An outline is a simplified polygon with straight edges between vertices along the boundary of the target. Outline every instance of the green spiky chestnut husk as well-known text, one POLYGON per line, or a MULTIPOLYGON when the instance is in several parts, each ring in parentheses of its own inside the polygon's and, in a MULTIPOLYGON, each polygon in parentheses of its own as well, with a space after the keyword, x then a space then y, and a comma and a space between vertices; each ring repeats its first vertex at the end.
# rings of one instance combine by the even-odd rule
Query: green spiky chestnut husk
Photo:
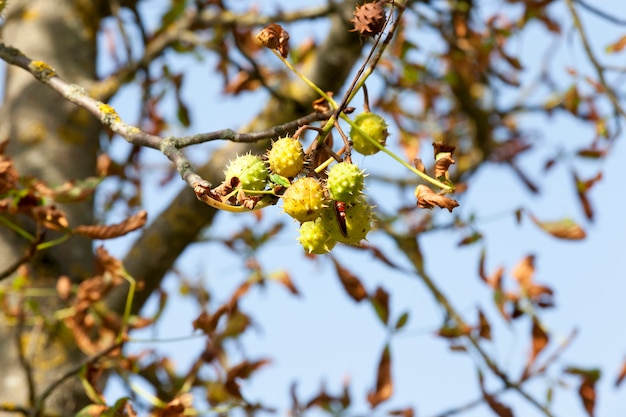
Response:
POLYGON ((365 197, 360 195, 355 202, 347 204, 345 209, 346 217, 346 235, 344 236, 340 229, 336 213, 333 207, 328 208, 323 211, 321 217, 321 222, 328 231, 331 238, 339 242, 357 246, 361 240, 366 239, 367 234, 372 230, 371 224, 372 218, 372 210, 365 197))
POLYGON ((301 222, 305 222, 314 220, 319 217, 325 206, 326 200, 324 194, 324 189, 322 185, 318 180, 308 177, 297 179, 286 191, 282 196, 283 202, 283 208, 285 212, 293 218, 301 222))
POLYGON ((287 137, 279 139, 273 143, 271 148, 268 152, 268 162, 271 170, 275 173, 288 178, 294 177, 300 173, 304 166, 304 154, 302 146, 299 140, 287 137))
MULTIPOLYGON (((388 135, 387 129, 387 125, 383 117, 371 112, 363 112, 355 117, 354 123, 370 137, 384 147, 386 143, 386 139, 388 135)), ((354 150, 364 155, 371 155, 376 153, 380 150, 360 133, 356 129, 352 128, 350 132, 350 137, 352 141, 354 150)))
POLYGON ((329 233, 322 222, 320 216, 315 220, 302 223, 300 227, 300 235, 298 239, 300 243, 308 253, 317 254, 322 254, 330 252, 334 247, 336 245, 337 241, 331 238, 329 233))
POLYGON ((328 171, 327 186, 331 199, 347 203, 352 203, 360 196, 364 185, 364 173, 356 165, 351 163, 342 162, 335 165, 328 171))
POLYGON ((260 191, 264 189, 266 185, 268 175, 268 171, 266 165, 258 156, 249 154, 239 156, 231 162, 225 172, 226 182, 230 182, 235 177, 239 179, 239 187, 245 190, 260 191))

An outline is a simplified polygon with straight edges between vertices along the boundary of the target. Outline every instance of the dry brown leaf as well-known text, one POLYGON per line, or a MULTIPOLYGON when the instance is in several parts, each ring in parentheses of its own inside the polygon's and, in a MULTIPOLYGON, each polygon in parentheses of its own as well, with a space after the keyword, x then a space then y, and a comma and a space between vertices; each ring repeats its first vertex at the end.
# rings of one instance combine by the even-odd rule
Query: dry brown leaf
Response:
POLYGON ((283 270, 276 273, 272 274, 272 278, 283 285, 294 295, 299 296, 300 294, 293 282, 288 272, 283 270))
POLYGON ((582 382, 579 388, 579 395, 583 403, 583 407, 584 407, 589 417, 593 417, 594 415, 595 404, 596 400, 595 381, 591 379, 587 378, 583 378, 582 382))
POLYGON ((413 160, 413 164, 416 169, 421 172, 424 173, 427 171, 423 162, 420 158, 414 158, 413 160))
POLYGON ((609 53, 613 53, 622 51, 626 46, 626 35, 623 36, 619 38, 619 39, 608 46, 606 48, 606 52, 609 53))
POLYGON ((32 185, 33 189, 37 191, 42 196, 49 197, 58 203, 62 203, 83 201, 91 196, 95 193, 96 189, 103 179, 100 177, 88 177, 80 180, 70 180, 58 186, 50 187, 42 181, 37 180, 32 185))
POLYGON ((351 272, 344 267, 332 256, 331 258, 333 262, 339 278, 344 288, 350 297, 357 302, 359 302, 368 297, 367 291, 359 279, 351 272))
POLYGON ((413 408, 405 408, 407 409, 403 409, 390 411, 387 413, 392 416, 409 417, 414 417, 415 415, 413 408))
POLYGON ((522 289, 526 292, 532 286, 535 269, 534 264, 535 255, 528 255, 521 260, 517 265, 512 272, 512 275, 519 284, 522 289))
POLYGON ((190 411, 193 406, 193 395, 190 393, 184 393, 170 401, 162 408, 156 408, 152 411, 151 415, 154 417, 183 417, 189 414, 185 411, 190 411))
POLYGON ((95 251, 96 257, 97 271, 101 273, 107 272, 114 276, 119 276, 123 274, 123 267, 122 262, 118 259, 108 254, 108 252, 103 246, 99 246, 95 251))
POLYGON ((237 379, 247 379, 255 371, 261 367, 270 363, 271 360, 265 359, 253 362, 244 361, 234 366, 228 370, 226 378, 228 383, 230 381, 234 381, 237 379))
POLYGON ((479 324, 478 328, 479 334, 480 337, 489 340, 491 340, 491 330, 490 325, 483 312, 479 309, 478 311, 479 315, 479 324))
POLYGON ((4 194, 16 187, 19 175, 16 169, 14 168, 12 160, 5 156, 0 154, 0 195, 4 194))
POLYGON ((488 406, 500 417, 514 417, 514 415, 511 408, 498 401, 495 396, 491 395, 485 390, 484 383, 484 378, 481 372, 479 375, 479 383, 482 394, 488 406))
POLYGON ((576 185, 577 193, 580 202, 583 208, 583 210, 587 219, 592 220, 594 216, 593 209, 590 202, 587 194, 590 189, 598 182, 602 179, 602 173, 600 172, 594 177, 588 180, 581 180, 574 171, 573 176, 576 185))
POLYGON ((242 92, 247 91, 253 91, 259 88, 261 84, 258 78, 253 78, 249 71, 239 71, 235 76, 230 79, 228 83, 224 88, 224 93, 229 94, 236 95, 242 92))
POLYGON ((472 329, 469 325, 463 324, 461 326, 453 325, 446 325, 442 327, 437 331, 437 335, 444 338, 449 339, 454 339, 471 334, 472 329))
POLYGON ((271 23, 264 28, 262 30, 257 36, 257 38, 262 45, 270 49, 276 49, 280 53, 283 58, 287 57, 289 50, 289 43, 288 45, 289 36, 288 32, 284 30, 281 26, 275 23, 271 23))
POLYGON ((434 167, 435 177, 440 178, 442 177, 447 179, 449 177, 448 170, 451 165, 455 164, 455 160, 449 155, 445 155, 438 158, 436 162, 434 167))
POLYGON ((436 161, 437 160, 441 157, 446 156, 450 156, 451 158, 455 151, 455 146, 451 145, 441 142, 433 142, 432 144, 434 153, 434 157, 436 161))
POLYGON ((211 317, 207 311, 204 309, 196 319, 192 321, 192 328, 195 330, 201 329, 205 334, 209 334, 215 328, 211 328, 210 324, 211 322, 211 317))
POLYGON ((369 297, 377 315, 384 324, 388 324, 389 316, 389 295, 382 287, 378 287, 373 295, 369 297))
POLYGON ((576 222, 571 219, 566 219, 550 222, 544 222, 540 221, 532 215, 530 215, 533 222, 543 230, 556 238, 568 240, 583 240, 586 236, 585 231, 576 222))
POLYGON ((103 240, 116 238, 125 235, 142 227, 147 223, 147 212, 143 210, 138 213, 117 224, 107 226, 103 225, 82 225, 73 229, 74 233, 94 239, 103 240))
POLYGON ((393 383, 391 373, 391 358, 389 346, 386 346, 382 353, 378 368, 376 387, 374 391, 368 393, 367 398, 371 408, 375 408, 381 403, 390 398, 393 392, 393 383))
POLYGON ((626 379, 626 359, 622 364, 622 366, 618 376, 616 380, 615 385, 617 388, 623 381, 625 377, 626 379))
POLYGON ((536 317, 533 317, 532 336, 532 348, 529 360, 526 368, 529 369, 532 364, 536 359, 538 355, 542 352, 549 342, 549 335, 544 331, 543 327, 536 317))
POLYGON ((46 206, 37 206, 32 208, 31 212, 33 219, 42 224, 45 228, 58 231, 62 231, 68 228, 69 224, 64 211, 58 209, 53 205, 46 206))
POLYGON ((441 208, 445 208, 452 212, 454 208, 458 207, 459 203, 455 200, 442 195, 437 194, 431 189, 425 185, 421 184, 416 187, 415 194, 417 201, 417 206, 420 208, 431 209, 436 206, 441 208))

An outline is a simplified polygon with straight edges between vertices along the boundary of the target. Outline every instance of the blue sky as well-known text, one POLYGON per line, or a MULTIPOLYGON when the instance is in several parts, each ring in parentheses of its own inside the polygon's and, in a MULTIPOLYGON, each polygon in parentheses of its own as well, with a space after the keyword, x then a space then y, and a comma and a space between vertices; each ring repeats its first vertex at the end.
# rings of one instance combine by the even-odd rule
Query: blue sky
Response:
MULTIPOLYGON (((542 187, 541 196, 530 195, 506 166, 486 166, 475 177, 456 212, 462 217, 475 212, 481 220, 477 225, 485 236, 488 272, 501 265, 509 271, 527 254, 536 254, 536 280, 555 288, 557 308, 541 314, 552 336, 549 352, 576 327, 580 334, 555 367, 556 371, 565 366, 600 367, 604 371, 599 386, 597 416, 618 416, 626 407, 626 396, 612 385, 626 352, 626 338, 620 328, 626 309, 623 299, 626 289, 621 261, 625 225, 621 211, 624 203, 621 175, 625 152, 622 137, 601 167, 605 178, 590 192, 596 211, 595 223, 587 224, 577 203, 570 168, 562 164, 546 174, 541 169, 547 153, 561 147, 567 153, 589 141, 593 132, 562 117, 548 119, 527 115, 519 124, 536 132, 537 149, 545 145, 548 151, 533 151, 519 161, 542 187), (589 236, 582 242, 560 242, 540 231, 526 217, 520 227, 512 215, 501 215, 517 207, 528 208, 543 221, 571 217, 583 223, 589 236)), ((254 291, 242 302, 242 309, 254 316, 256 328, 243 338, 243 352, 252 358, 271 357, 274 362, 243 386, 246 395, 284 409, 289 403, 289 383, 298 381, 298 393, 307 400, 324 382, 331 393, 338 393, 344 380, 349 379, 357 413, 366 414, 365 395, 375 382, 377 361, 387 338, 369 303, 354 304, 344 293, 327 258, 320 256, 316 262, 305 261, 296 242, 297 228, 277 207, 266 209, 263 222, 258 226, 252 216, 223 213, 207 233, 211 237, 226 237, 244 225, 264 227, 280 219, 288 224, 283 233, 258 255, 267 271, 287 269, 303 296, 295 299, 278 285, 254 291)), ((446 342, 433 336, 443 316, 418 278, 386 269, 368 255, 340 246, 333 253, 371 289, 382 286, 391 293, 392 317, 411 311, 406 333, 393 338, 391 345, 396 393, 385 410, 413 405, 420 416, 429 416, 479 397, 475 365, 469 356, 448 351, 446 342)), ((476 318, 476 307, 481 306, 494 328, 495 341, 486 345, 504 369, 520 371, 529 349, 527 322, 509 326, 501 321, 490 300, 491 294, 477 276, 480 245, 458 249, 461 233, 439 232, 421 238, 427 268, 456 308, 470 321, 476 318)), ((265 96, 219 97, 220 81, 212 77, 213 60, 198 63, 179 58, 171 65, 189 68, 184 93, 192 109, 194 124, 185 134, 245 125, 263 105, 265 96)), ((178 263, 187 276, 206 283, 217 301, 222 300, 246 277, 239 258, 215 243, 199 243, 188 249, 178 263)), ((170 354, 183 370, 203 348, 202 337, 170 343, 164 339, 192 336, 191 322, 200 310, 186 299, 174 296, 156 333, 137 333, 138 338, 155 338, 149 343, 130 343, 129 352, 149 348, 170 354)), ((592 76, 575 34, 566 29, 552 66, 556 79, 566 84, 569 80, 562 69, 566 64, 592 76)), ((146 175, 145 201, 152 219, 182 187, 182 181, 165 189, 157 187, 162 169, 146 175)), ((609 26, 581 11, 596 52, 604 60, 603 48, 620 35, 619 27, 609 26)), ((516 46, 534 72, 547 51, 545 35, 535 29, 516 46)), ((555 414, 571 416, 584 415, 576 394, 577 379, 569 378, 570 389, 555 391, 555 414)), ((136 90, 129 88, 111 103, 129 123, 136 119, 136 90)), ((365 170, 400 173, 401 169, 383 154, 355 160, 365 170)), ((408 198, 370 181, 368 190, 386 210, 408 198)), ((289 28, 294 43, 307 36, 323 37, 323 31, 311 24, 289 28)), ((516 415, 533 416, 538 412, 509 392, 501 400, 514 406, 516 415)), ((370 240, 395 259, 393 244, 380 233, 372 233, 370 240)), ((616 7, 614 2, 600 1, 593 4, 626 18, 626 7, 616 7)), ((110 251, 122 256, 133 236, 126 240, 107 242, 110 251)), ((596 172, 598 164, 575 164, 585 178, 596 172)), ((166 166, 166 158, 150 151, 145 163, 166 166)), ((181 283, 171 275, 163 285, 173 296, 181 283)), ((529 389, 540 399, 547 380, 530 383, 529 389)), ((484 405, 464 414, 472 417, 490 414, 484 405)), ((453 218, 446 211, 436 215, 443 224, 453 218)), ((150 13, 158 13, 158 2, 152 2, 150 13)), ((497 389, 500 385, 488 379, 488 388, 497 389)), ((119 392, 117 388, 109 391, 111 402, 119 392)), ((563 17, 565 11, 559 5, 554 12, 563 17)), ((244 1, 235 3, 245 8, 253 3, 244 1)), ((485 7, 496 7, 499 2, 491 1, 485 7)), ((285 2, 296 7, 302 2, 285 2)))

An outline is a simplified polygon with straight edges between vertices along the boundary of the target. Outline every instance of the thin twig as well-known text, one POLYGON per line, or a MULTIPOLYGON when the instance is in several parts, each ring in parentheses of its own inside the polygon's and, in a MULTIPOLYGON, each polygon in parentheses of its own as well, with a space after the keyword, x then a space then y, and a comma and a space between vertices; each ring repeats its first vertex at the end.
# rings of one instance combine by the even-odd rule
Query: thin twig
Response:
POLYGON ((46 388, 37 398, 35 402, 35 409, 40 413, 43 408, 46 400, 52 393, 56 389, 65 381, 71 377, 79 373, 83 367, 91 363, 93 363, 115 350, 120 348, 125 341, 117 342, 105 349, 87 358, 69 370, 46 388))
POLYGON ((102 124, 136 146, 146 147, 159 150, 174 164, 180 176, 196 193, 202 201, 215 208, 227 210, 250 211, 244 207, 231 207, 217 201, 205 195, 203 199, 196 191, 200 189, 207 190, 211 188, 211 184, 195 172, 190 162, 179 148, 216 139, 224 139, 236 142, 255 142, 265 139, 274 138, 280 135, 294 130, 303 125, 328 118, 328 114, 316 112, 304 117, 261 132, 244 134, 240 134, 228 129, 206 134, 196 135, 186 138, 162 137, 148 133, 123 121, 114 108, 109 105, 90 96, 85 89, 77 85, 70 84, 57 75, 54 69, 42 61, 35 61, 27 57, 18 50, 0 43, 0 58, 10 64, 25 69, 41 82, 47 85, 69 101, 87 110, 100 120, 102 124))
POLYGON ((37 247, 43 240, 44 234, 42 228, 31 242, 29 246, 26 250, 23 255, 7 268, 4 271, 0 272, 0 281, 8 277, 12 274, 23 264, 27 262, 34 256, 37 251, 37 247))
MULTIPOLYGON (((578 14, 573 4, 573 0, 566 0, 565 2, 571 14, 573 23, 580 37, 586 54, 588 58, 595 70, 601 85, 604 89, 606 94, 613 106, 616 116, 619 115, 626 119, 626 113, 620 104, 618 99, 615 93, 606 80, 604 73, 604 69, 595 56, 590 44, 589 41, 578 14)), ((619 119, 617 119, 618 126, 622 126, 619 123, 619 119)))
POLYGON ((575 0, 579 5, 588 11, 612 23, 619 25, 626 25, 626 20, 618 18, 613 15, 603 11, 589 4, 585 1, 581 0, 575 0))
POLYGON ((242 143, 250 143, 257 142, 261 140, 275 138, 290 133, 303 126, 308 125, 314 122, 328 119, 332 114, 331 110, 326 112, 314 112, 308 115, 275 127, 262 131, 247 133, 239 133, 231 129, 227 129, 177 138, 175 140, 175 147, 182 148, 219 139, 242 143))
POLYGON ((189 31, 192 27, 204 29, 217 26, 224 27, 247 27, 262 26, 276 21, 289 22, 298 20, 320 18, 328 15, 334 11, 335 7, 330 1, 327 5, 314 7, 293 12, 281 12, 271 15, 260 15, 254 12, 239 14, 228 11, 221 11, 208 10, 200 12, 192 8, 186 11, 184 15, 175 20, 162 31, 152 37, 149 43, 144 42, 145 49, 142 57, 92 86, 91 91, 94 96, 101 100, 107 101, 130 79, 141 69, 145 68, 167 49, 181 38, 185 32, 189 31))
MULTIPOLYGON (((465 322, 461 316, 427 273, 423 264, 423 259, 415 236, 402 236, 389 229, 387 231, 394 239, 399 247, 413 264, 416 273, 421 280, 427 287, 437 302, 445 311, 447 316, 460 328, 467 326, 465 322)), ((520 383, 513 382, 504 371, 502 371, 489 355, 484 350, 476 338, 470 334, 466 336, 487 367, 501 380, 505 388, 513 389, 547 416, 551 417, 553 413, 523 389, 520 383)))
POLYGON ((398 12, 393 23, 379 49, 377 48, 384 34, 384 30, 390 21, 394 19, 393 10, 386 21, 380 36, 377 37, 374 44, 365 60, 357 72, 350 86, 346 91, 342 99, 335 112, 335 119, 341 113, 350 102, 356 92, 359 88, 358 86, 363 85, 365 81, 375 68, 380 60, 384 51, 391 41, 400 23, 403 12, 405 11, 406 5, 395 2, 392 4, 398 8, 398 12), (366 68, 369 63, 369 67, 366 74, 366 68))
MULTIPOLYGON (((30 338, 25 338, 25 321, 24 312, 20 309, 18 313, 16 330, 15 331, 15 341, 19 362, 24 372, 28 389, 28 399, 31 404, 35 402, 36 386, 33 373, 33 368, 30 361, 27 358, 25 351, 25 340, 30 340, 31 343, 37 343, 33 334, 30 338)), ((19 304, 24 305, 24 302, 19 304)), ((19 296, 23 298, 23 295, 19 296)))

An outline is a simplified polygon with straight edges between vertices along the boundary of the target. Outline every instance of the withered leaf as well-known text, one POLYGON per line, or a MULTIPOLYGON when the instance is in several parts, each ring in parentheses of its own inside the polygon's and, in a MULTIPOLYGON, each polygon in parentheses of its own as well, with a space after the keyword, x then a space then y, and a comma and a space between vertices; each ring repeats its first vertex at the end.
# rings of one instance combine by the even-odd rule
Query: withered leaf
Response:
MULTIPOLYGON (((319 97, 312 102, 312 106, 315 111, 323 113, 328 111, 331 110, 330 104, 328 102, 325 98, 321 97, 319 97)), ((332 92, 328 92, 326 93, 332 97, 333 93, 332 92)))
POLYGON ((378 368, 376 386, 375 390, 368 393, 367 398, 371 408, 375 408, 381 403, 390 398, 393 392, 393 385, 391 373, 391 358, 389 346, 387 345, 383 351, 381 357, 378 368))
POLYGON ((34 186, 41 195, 52 198, 55 202, 60 203, 73 202, 82 201, 94 194, 95 191, 98 185, 102 182, 103 178, 99 177, 89 177, 81 180, 68 181, 58 187, 50 188, 42 182, 38 181, 34 186))
POLYGON ((568 218, 557 221, 545 222, 540 221, 532 215, 530 215, 533 222, 543 230, 554 237, 566 240, 583 240, 586 236, 586 231, 573 220, 568 218))
POLYGON ((478 328, 479 336, 484 339, 491 340, 491 330, 490 325, 483 312, 479 309, 478 311, 479 315, 479 323, 478 328))
POLYGON ((587 193, 596 183, 602 179, 602 173, 600 172, 594 177, 588 180, 581 180, 574 171, 573 176, 576 185, 577 193, 580 202, 583 208, 586 218, 592 221, 594 216, 593 209, 589 200, 587 193))
POLYGON ((606 52, 609 53, 613 53, 622 51, 626 46, 626 35, 625 35, 621 37, 616 41, 606 47, 606 52))
POLYGON ((584 148, 577 151, 577 155, 584 158, 596 159, 604 157, 607 153, 607 149, 588 148, 584 148))
POLYGON ((539 354, 542 352, 547 345, 549 341, 549 335, 544 331, 543 327, 536 317, 533 317, 532 336, 532 348, 529 360, 526 366, 526 369, 529 370, 539 354))
POLYGON ((618 376, 616 380, 615 385, 617 388, 623 381, 625 377, 626 379, 626 359, 622 364, 622 366, 618 376))
POLYGON ((599 379, 601 374, 599 369, 585 369, 573 367, 569 367, 564 372, 581 377, 581 384, 579 388, 579 396, 587 413, 590 417, 594 417, 594 412, 596 397, 595 384, 599 379))
POLYGON ((452 156, 455 150, 455 146, 451 145, 441 142, 434 142, 432 143, 434 154, 435 160, 436 160, 445 155, 441 155, 444 154, 449 154, 446 156, 452 156))
POLYGON ((357 302, 359 302, 368 297, 367 291, 359 279, 351 272, 344 267, 333 257, 331 257, 339 278, 344 288, 350 297, 357 302))
POLYGON ((388 266, 395 269, 402 269, 397 265, 377 247, 367 242, 363 242, 357 247, 351 247, 358 250, 365 250, 370 251, 374 258, 379 260, 388 266))
POLYGON ((271 279, 275 280, 285 286, 288 290, 290 292, 294 295, 299 296, 300 294, 295 286, 292 281, 289 273, 285 270, 272 274, 271 279))
POLYGON ((100 246, 95 250, 96 258, 97 272, 107 272, 114 276, 120 276, 123 272, 123 267, 122 262, 118 259, 110 255, 106 249, 102 246, 100 246))
POLYGON ((496 398, 496 397, 490 394, 485 390, 484 383, 484 378, 482 374, 483 373, 479 373, 479 383, 482 394, 488 406, 500 417, 514 417, 514 415, 511 408, 500 402, 496 398))
POLYGON ((262 85, 261 84, 258 78, 252 77, 249 71, 241 71, 234 76, 234 77, 230 79, 226 86, 224 88, 224 93, 229 94, 236 95, 242 92, 247 91, 253 91, 262 85))
POLYGON ((276 49, 280 53, 283 58, 287 57, 289 50, 289 43, 288 45, 289 36, 288 32, 284 30, 281 26, 275 23, 271 23, 264 28, 262 30, 257 36, 257 38, 262 45, 270 49, 276 49))
POLYGON ((255 371, 261 367, 271 362, 267 359, 263 359, 261 360, 252 362, 244 361, 234 366, 228 370, 227 375, 227 381, 233 381, 238 378, 243 379, 247 379, 255 371))
POLYGON ((409 318, 409 313, 410 312, 406 311, 398 318, 394 327, 395 330, 399 330, 403 328, 408 322, 409 318))
POLYGON ((46 206, 37 206, 32 208, 31 212, 34 220, 42 224, 46 228, 53 230, 60 231, 67 229, 69 224, 64 211, 58 209, 53 205, 46 206))
POLYGON ((535 255, 528 255, 521 260, 512 271, 512 275, 518 282, 521 288, 527 291, 532 284, 534 274, 535 270, 534 263, 535 255))
POLYGON ((4 194, 16 187, 19 176, 18 172, 14 167, 12 160, 5 156, 0 154, 0 195, 4 194))
POLYGON ((438 158, 436 162, 434 167, 435 177, 439 178, 443 177, 447 179, 448 177, 448 170, 451 165, 455 164, 455 160, 449 155, 445 155, 438 158))
POLYGON ((596 401, 595 383, 588 379, 583 379, 583 380, 579 388, 579 394, 581 399, 583 403, 583 406, 590 417, 594 416, 595 403, 596 401))
POLYGON ((471 334, 472 329, 469 325, 464 324, 460 326, 452 325, 447 325, 442 327, 438 330, 437 335, 444 338, 448 338, 452 339, 471 334))
POLYGON ((147 223, 147 212, 143 210, 136 214, 117 224, 107 226, 103 225, 82 225, 73 229, 74 233, 94 239, 102 240, 116 238, 125 235, 142 227, 147 223))
POLYGON ((413 164, 416 169, 421 172, 425 173, 426 171, 425 165, 424 164, 422 160, 418 158, 414 158, 413 160, 413 164))
POLYGON ((389 295, 382 287, 378 287, 375 292, 370 298, 371 303, 377 315, 383 324, 387 325, 389 318, 389 295))
POLYGON ((387 413, 392 416, 409 417, 414 417, 415 414, 413 408, 405 408, 407 409, 403 409, 390 411, 387 413))
POLYGON ((194 330, 200 329, 206 334, 210 333, 214 328, 210 325, 211 321, 211 316, 204 309, 197 318, 193 320, 192 325, 194 330))
POLYGON ((247 281, 243 283, 242 283, 233 293, 229 302, 229 305, 230 309, 235 310, 238 302, 240 298, 248 292, 252 285, 252 283, 247 281))
POLYGON ((465 246, 470 245, 479 241, 482 240, 483 236, 480 232, 474 231, 469 235, 465 236, 457 245, 458 246, 465 246))
POLYGON ((235 337, 244 332, 251 323, 250 318, 245 314, 237 310, 231 313, 228 318, 225 328, 221 335, 222 338, 235 337))
POLYGON ((445 208, 452 212, 454 208, 458 207, 459 203, 455 200, 442 195, 437 194, 431 189, 425 185, 421 184, 416 187, 415 194, 417 201, 417 206, 420 208, 431 209, 436 206, 441 208, 445 208))
MULTIPOLYGON (((306 404, 303 408, 308 409, 314 407, 318 407, 326 411, 348 408, 351 402, 349 391, 349 385, 345 382, 341 395, 332 395, 328 393, 323 385, 318 393, 310 400, 306 404)), ((294 399, 296 393, 292 391, 294 399)), ((295 414, 302 414, 299 412, 295 414)))
POLYGON ((186 416, 190 409, 193 405, 193 398, 192 394, 188 393, 184 393, 170 401, 162 408, 156 408, 152 414, 155 417, 181 417, 186 416))

